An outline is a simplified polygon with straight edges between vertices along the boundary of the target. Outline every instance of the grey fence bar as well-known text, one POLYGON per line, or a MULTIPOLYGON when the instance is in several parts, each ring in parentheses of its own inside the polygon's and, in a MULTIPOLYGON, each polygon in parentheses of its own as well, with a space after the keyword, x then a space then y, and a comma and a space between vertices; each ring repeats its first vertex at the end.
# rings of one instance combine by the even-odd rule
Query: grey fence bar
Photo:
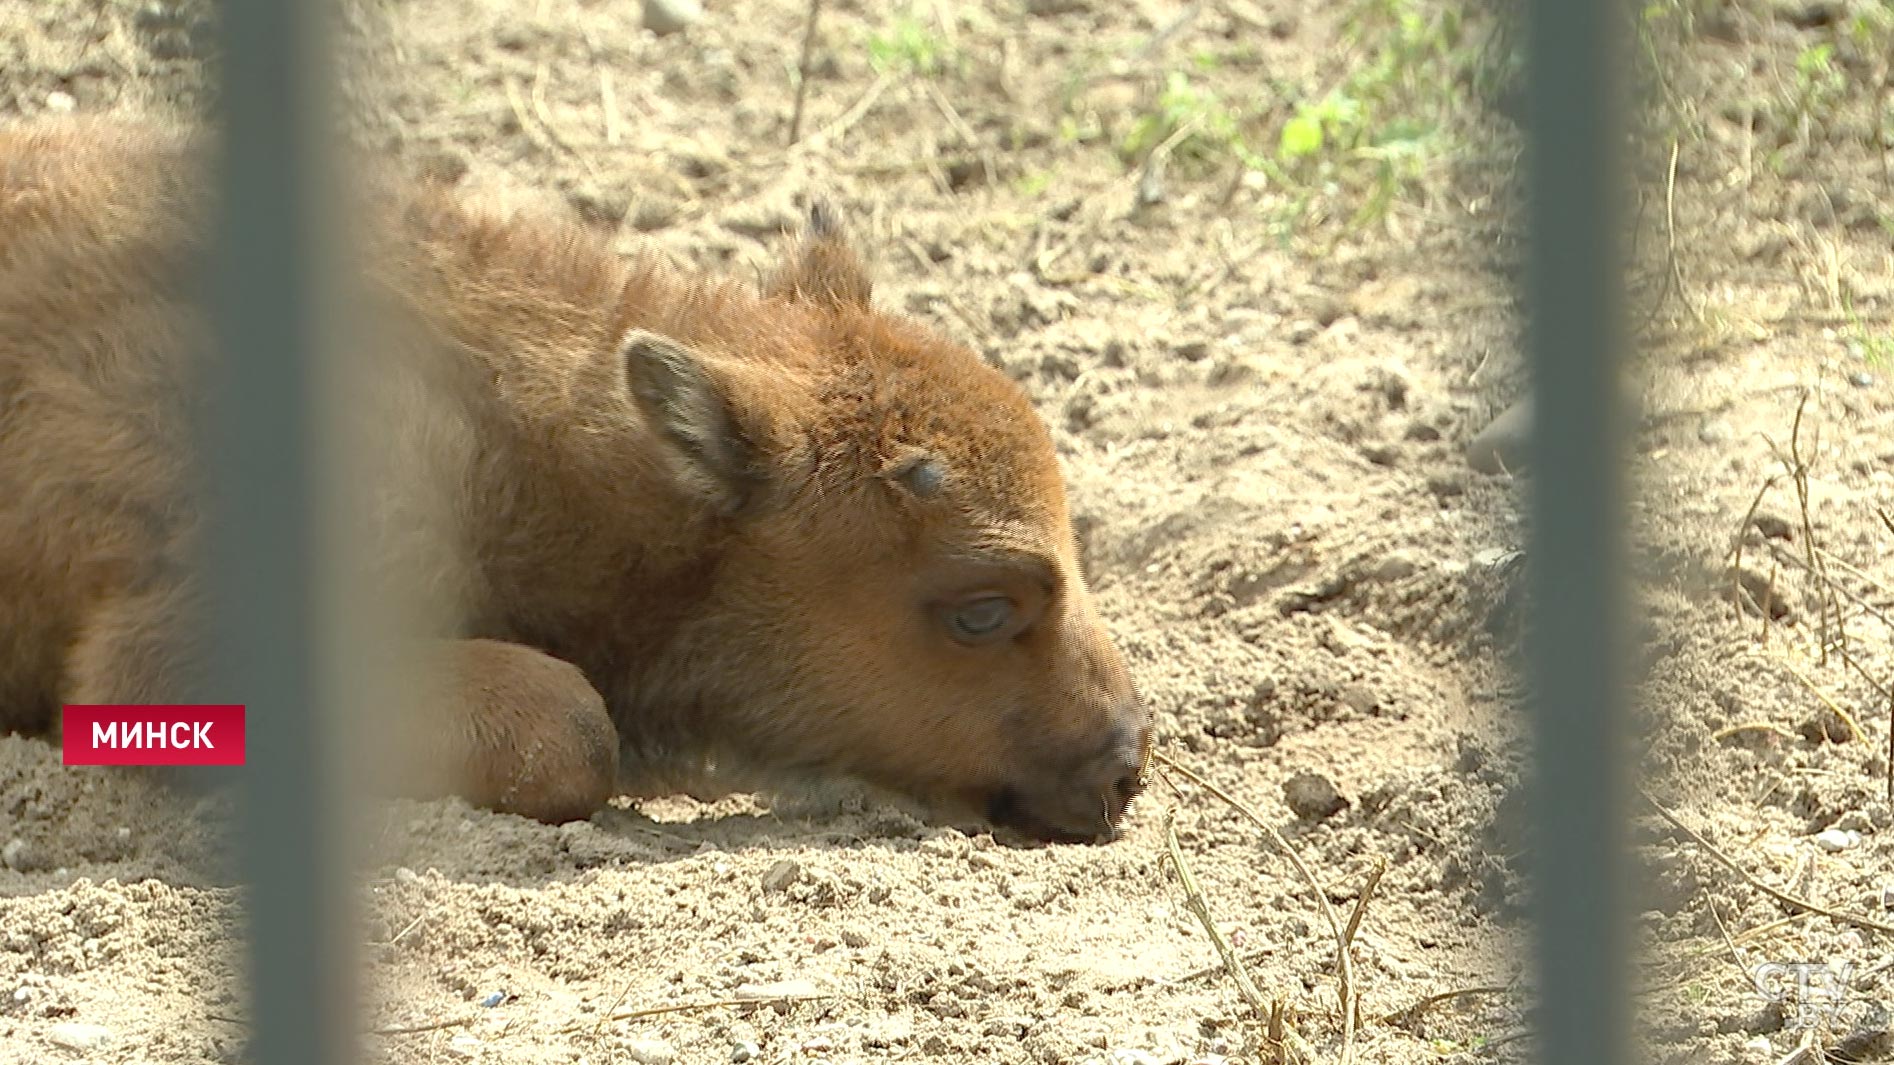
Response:
POLYGON ((211 698, 247 704, 247 765, 241 772, 236 857, 245 881, 252 1060, 273 1065, 332 1065, 349 1059, 357 1028, 351 1017, 354 930, 341 918, 348 892, 337 821, 326 815, 337 790, 325 755, 337 746, 326 732, 323 612, 324 535, 317 492, 323 463, 318 352, 326 330, 323 274, 330 232, 321 207, 331 192, 323 133, 328 118, 324 26, 327 5, 317 0, 224 0, 220 13, 219 151, 208 294, 215 353, 210 413, 204 436, 213 507, 207 547, 209 593, 213 605, 211 698))
POLYGON ((1619 4, 1589 0, 1534 0, 1528 7, 1528 213, 1531 250, 1527 286, 1535 426, 1532 447, 1530 585, 1534 597, 1527 651, 1536 753, 1534 765, 1533 914, 1537 931, 1537 1032, 1545 1065, 1614 1065, 1630 1060, 1626 855, 1622 827, 1629 794, 1620 749, 1627 694, 1622 632, 1625 510, 1622 492, 1618 372, 1623 352, 1618 218, 1622 124, 1619 73, 1612 61, 1614 37, 1626 27, 1619 4))

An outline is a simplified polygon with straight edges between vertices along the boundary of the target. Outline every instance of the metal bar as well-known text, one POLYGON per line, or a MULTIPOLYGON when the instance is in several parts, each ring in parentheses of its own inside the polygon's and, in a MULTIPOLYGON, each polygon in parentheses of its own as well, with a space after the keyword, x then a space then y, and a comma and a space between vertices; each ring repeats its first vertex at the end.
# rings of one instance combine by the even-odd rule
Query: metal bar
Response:
POLYGON ((212 690, 219 700, 240 700, 247 706, 248 764, 241 774, 236 845, 246 893, 252 1060, 272 1065, 330 1065, 352 1057, 351 984, 353 973, 339 822, 329 814, 337 795, 330 756, 335 747, 324 700, 324 538, 317 493, 324 456, 318 366, 326 325, 328 153, 321 132, 328 116, 322 4, 296 0, 224 0, 220 16, 222 78, 208 303, 214 352, 209 413, 204 435, 212 514, 206 548, 207 588, 213 607, 212 690))
POLYGON ((1623 829, 1629 782, 1621 775, 1627 657, 1623 645, 1624 516, 1618 374, 1625 347, 1618 249, 1621 113, 1612 41, 1625 24, 1618 4, 1580 0, 1533 0, 1528 11, 1530 261, 1527 280, 1535 426, 1532 455, 1530 572, 1534 607, 1527 640, 1535 735, 1533 907, 1537 936, 1537 1030, 1540 1059, 1548 1065, 1615 1065, 1630 1060, 1626 853, 1623 829))

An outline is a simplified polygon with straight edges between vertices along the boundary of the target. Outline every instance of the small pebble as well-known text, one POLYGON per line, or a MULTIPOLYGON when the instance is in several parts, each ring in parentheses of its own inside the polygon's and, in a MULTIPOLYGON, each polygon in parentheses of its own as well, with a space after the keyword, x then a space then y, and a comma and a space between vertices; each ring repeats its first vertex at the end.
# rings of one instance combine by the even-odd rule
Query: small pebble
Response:
POLYGON ((1724 586, 1724 596, 1731 599, 1740 607, 1752 613, 1765 609, 1772 620, 1786 619, 1792 612, 1782 587, 1778 586, 1774 576, 1746 565, 1731 571, 1737 586, 1724 586))
POLYGON ((1816 710, 1810 718, 1802 723, 1798 730, 1803 737, 1812 743, 1846 743, 1852 739, 1852 732, 1846 719, 1827 706, 1816 710))
POLYGON ((1780 515, 1759 510, 1752 518, 1752 527, 1766 539, 1791 540, 1793 536, 1793 527, 1790 521, 1780 515))
POLYGON ((643 7, 643 20, 645 28, 657 35, 664 36, 680 32, 702 18, 704 11, 698 0, 645 0, 643 7))
POLYGON ((1488 753, 1474 737, 1462 734, 1457 741, 1457 756, 1454 765, 1455 772, 1470 773, 1476 772, 1488 763, 1489 757, 1488 753))
POLYGON ((1441 500, 1453 499, 1465 495, 1467 485, 1464 476, 1450 470, 1440 470, 1426 477, 1427 490, 1441 500))
POLYGON ((71 94, 61 91, 53 91, 46 96, 46 105, 49 110, 59 113, 70 113, 77 107, 77 101, 71 94))
POLYGON ((497 1007, 507 1000, 508 996, 506 992, 502 991, 495 991, 480 999, 479 1003, 482 1007, 491 1008, 497 1007))
POLYGON ((56 1045, 81 1052, 88 1052, 100 1049, 113 1040, 113 1030, 100 1025, 81 1023, 62 1023, 53 1025, 47 1031, 47 1039, 56 1045))
POLYGON ((1149 208, 1163 203, 1167 197, 1161 166, 1151 165, 1143 169, 1137 186, 1135 206, 1138 209, 1149 208))
POLYGON ((1395 582, 1404 580, 1417 572, 1420 566, 1413 556, 1404 552, 1397 551, 1391 553, 1381 562, 1370 571, 1370 576, 1379 581, 1386 582, 1395 582))
POLYGON ((680 207, 676 202, 655 196, 643 196, 635 201, 629 215, 632 227, 642 232, 649 232, 665 228, 675 223, 680 216, 680 207))
POLYGON ((1504 548, 1492 547, 1476 551, 1471 559, 1474 564, 1484 569, 1496 569, 1502 567, 1512 559, 1518 556, 1519 552, 1504 548))
POLYGON ((1698 428, 1698 439, 1705 444, 1718 444, 1727 442, 1734 438, 1734 430, 1727 421, 1713 419, 1705 422, 1698 428))
POLYGON ((730 1060, 736 1063, 742 1063, 752 1061, 760 1055, 760 1048, 756 1043, 748 1041, 737 1041, 732 1048, 730 1060))
POLYGON ((1283 785, 1285 801, 1296 815, 1306 821, 1319 821, 1331 816, 1348 806, 1348 800, 1341 796, 1333 783, 1326 777, 1312 773, 1303 773, 1291 778, 1283 785))
POLYGON ((1340 701, 1358 714, 1367 715, 1373 714, 1379 705, 1378 699, 1372 690, 1362 685, 1350 685, 1340 692, 1340 701))
MULTIPOLYGON (((0 865, 22 873, 45 871, 52 863, 44 847, 16 838, 9 841, 4 847, 0 847, 0 865)), ((63 871, 55 871, 64 876, 63 871)))
POLYGON ((675 1060, 676 1052, 667 1042, 653 1038, 632 1038, 623 1043, 624 1053, 627 1058, 642 1065, 668 1065, 675 1060))
POLYGON ((1830 828, 1816 834, 1815 839, 1817 846, 1827 852, 1834 853, 1853 847, 1860 842, 1860 834, 1850 830, 1830 828))
POLYGON ((782 891, 799 879, 803 870, 798 862, 788 859, 782 859, 773 864, 761 877, 761 886, 764 892, 773 893, 782 891))
POLYGON ((1849 383, 1858 388, 1867 388, 1873 386, 1875 382, 1873 375, 1865 371, 1852 371, 1848 376, 1849 383))

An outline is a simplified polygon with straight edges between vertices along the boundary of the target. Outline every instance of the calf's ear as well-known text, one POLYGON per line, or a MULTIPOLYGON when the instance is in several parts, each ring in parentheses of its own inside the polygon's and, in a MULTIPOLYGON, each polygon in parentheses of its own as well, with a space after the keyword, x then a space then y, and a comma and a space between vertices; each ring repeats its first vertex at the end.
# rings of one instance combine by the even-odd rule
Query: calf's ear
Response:
POLYGON ((681 483, 704 498, 719 512, 730 516, 743 511, 761 497, 766 478, 759 448, 743 426, 727 386, 693 349, 674 340, 638 328, 624 334, 618 349, 628 391, 658 436, 681 483))
POLYGON ((793 301, 840 307, 868 307, 871 298, 872 283, 859 257, 843 231, 837 211, 826 201, 818 200, 811 206, 805 230, 797 246, 764 286, 764 294, 793 301))

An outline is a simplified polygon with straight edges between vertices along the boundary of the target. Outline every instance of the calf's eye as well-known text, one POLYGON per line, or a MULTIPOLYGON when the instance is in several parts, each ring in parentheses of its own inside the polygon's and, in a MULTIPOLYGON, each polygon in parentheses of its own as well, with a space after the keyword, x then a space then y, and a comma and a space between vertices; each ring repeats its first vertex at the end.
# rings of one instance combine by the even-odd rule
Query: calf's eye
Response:
POLYGON ((990 640, 1004 630, 1013 617, 1014 605, 1009 598, 995 595, 971 600, 957 606, 949 616, 948 623, 954 637, 964 643, 977 643, 990 640))

